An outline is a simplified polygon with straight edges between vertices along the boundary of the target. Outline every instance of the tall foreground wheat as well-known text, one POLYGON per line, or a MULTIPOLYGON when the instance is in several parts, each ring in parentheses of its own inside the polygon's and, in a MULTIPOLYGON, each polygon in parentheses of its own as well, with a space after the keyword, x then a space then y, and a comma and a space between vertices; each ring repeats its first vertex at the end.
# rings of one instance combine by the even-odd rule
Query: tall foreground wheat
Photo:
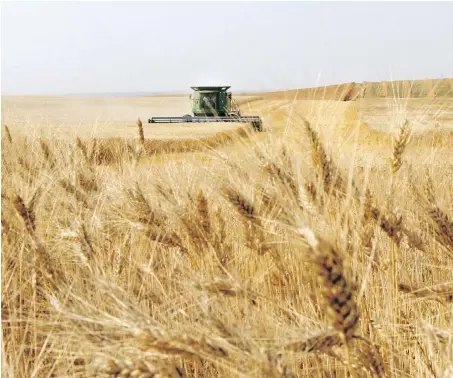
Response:
POLYGON ((439 377, 447 378, 453 369, 452 294, 453 286, 452 189, 453 166, 432 158, 428 168, 410 164, 410 123, 403 126, 386 166, 374 164, 367 175, 343 165, 314 126, 305 120, 299 127, 305 137, 291 144, 274 136, 267 141, 248 135, 254 141, 243 154, 215 154, 200 165, 197 157, 150 166, 146 161, 146 148, 136 160, 130 158, 146 141, 139 123, 139 145, 116 150, 117 155, 107 159, 101 143, 78 140, 71 143, 6 137, 2 147, 2 372, 5 377, 439 377))

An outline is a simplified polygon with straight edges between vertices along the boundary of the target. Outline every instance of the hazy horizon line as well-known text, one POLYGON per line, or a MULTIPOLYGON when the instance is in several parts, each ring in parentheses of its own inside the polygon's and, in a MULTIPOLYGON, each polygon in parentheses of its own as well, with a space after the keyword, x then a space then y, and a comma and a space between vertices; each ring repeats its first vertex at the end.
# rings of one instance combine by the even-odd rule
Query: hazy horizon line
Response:
MULTIPOLYGON (((1 93, 1 96, 17 97, 24 96, 56 97, 77 97, 100 96, 106 96, 119 97, 123 96, 128 97, 147 97, 167 95, 171 96, 186 95, 192 92, 190 88, 186 90, 152 91, 137 91, 117 92, 113 91, 107 92, 85 92, 63 93, 48 94, 32 93, 13 94, 1 93)), ((256 89, 239 89, 236 91, 231 87, 229 90, 237 95, 254 95, 286 91, 303 90, 316 89, 328 87, 345 85, 355 83, 368 83, 373 84, 377 83, 406 82, 411 82, 431 80, 453 80, 453 77, 439 77, 435 78, 411 79, 401 79, 378 81, 345 82, 312 87, 301 87, 273 89, 268 88, 256 89)))

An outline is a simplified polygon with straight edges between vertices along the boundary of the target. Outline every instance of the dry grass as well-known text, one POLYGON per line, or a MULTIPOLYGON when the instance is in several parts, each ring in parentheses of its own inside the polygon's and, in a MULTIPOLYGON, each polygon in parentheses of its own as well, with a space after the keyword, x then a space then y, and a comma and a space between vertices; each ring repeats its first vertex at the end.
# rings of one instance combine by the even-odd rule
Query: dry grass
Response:
MULTIPOLYGON (((148 138, 140 121, 135 127, 135 139, 75 139, 71 141, 26 138, 5 128, 2 149, 2 377, 230 377, 449 377, 453 364, 452 300, 453 232, 453 165, 436 154, 449 152, 423 142, 423 135, 414 135, 410 121, 391 135, 380 134, 377 145, 386 146, 380 159, 370 147, 361 152, 344 133, 340 149, 321 126, 329 120, 300 112, 287 124, 278 124, 271 133, 255 134, 245 131, 214 135, 211 140, 162 142, 148 138), (189 153, 182 161, 173 160, 172 153, 203 150, 211 156, 201 163, 189 153), (421 165, 412 153, 414 142, 431 153, 421 165), (158 165, 148 165, 147 157, 157 153, 169 161, 158 165), (373 157, 369 166, 357 164, 365 154, 373 157)), ((334 117, 333 122, 347 128, 347 119, 334 117)), ((284 110, 277 108, 278 117, 283 117, 284 110)))
POLYGON ((328 86, 293 90, 282 92, 276 92, 264 95, 266 99, 278 97, 293 98, 295 94, 297 99, 317 99, 326 100, 347 101, 368 98, 372 99, 383 98, 391 99, 410 98, 414 99, 419 98, 453 97, 453 78, 445 78, 443 79, 421 80, 410 80, 356 83, 355 82, 328 86))

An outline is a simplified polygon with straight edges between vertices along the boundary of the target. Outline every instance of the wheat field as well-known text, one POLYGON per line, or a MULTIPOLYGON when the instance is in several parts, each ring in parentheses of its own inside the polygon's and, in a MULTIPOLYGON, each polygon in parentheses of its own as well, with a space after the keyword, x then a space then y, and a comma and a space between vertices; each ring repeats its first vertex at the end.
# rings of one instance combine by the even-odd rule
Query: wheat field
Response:
POLYGON ((2 101, 2 377, 425 377, 452 378, 453 374, 453 104, 451 96, 435 95, 414 98, 367 96, 350 101, 302 97, 291 92, 237 97, 243 114, 262 115, 266 132, 254 132, 248 125, 210 124, 183 126, 146 124, 150 116, 186 114, 189 110, 186 97, 112 98, 55 98, 9 97, 2 101))

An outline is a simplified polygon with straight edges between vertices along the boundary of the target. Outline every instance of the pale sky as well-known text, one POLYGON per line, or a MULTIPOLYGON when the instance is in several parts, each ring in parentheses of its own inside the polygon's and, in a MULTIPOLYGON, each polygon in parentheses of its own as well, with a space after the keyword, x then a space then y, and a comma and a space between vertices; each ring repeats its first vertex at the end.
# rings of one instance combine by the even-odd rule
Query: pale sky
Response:
POLYGON ((1 6, 1 56, 2 94, 70 94, 85 93, 187 91, 191 85, 232 85, 231 91, 254 90, 278 90, 350 82, 453 77, 453 2, 165 2, 3 2, 1 6))

